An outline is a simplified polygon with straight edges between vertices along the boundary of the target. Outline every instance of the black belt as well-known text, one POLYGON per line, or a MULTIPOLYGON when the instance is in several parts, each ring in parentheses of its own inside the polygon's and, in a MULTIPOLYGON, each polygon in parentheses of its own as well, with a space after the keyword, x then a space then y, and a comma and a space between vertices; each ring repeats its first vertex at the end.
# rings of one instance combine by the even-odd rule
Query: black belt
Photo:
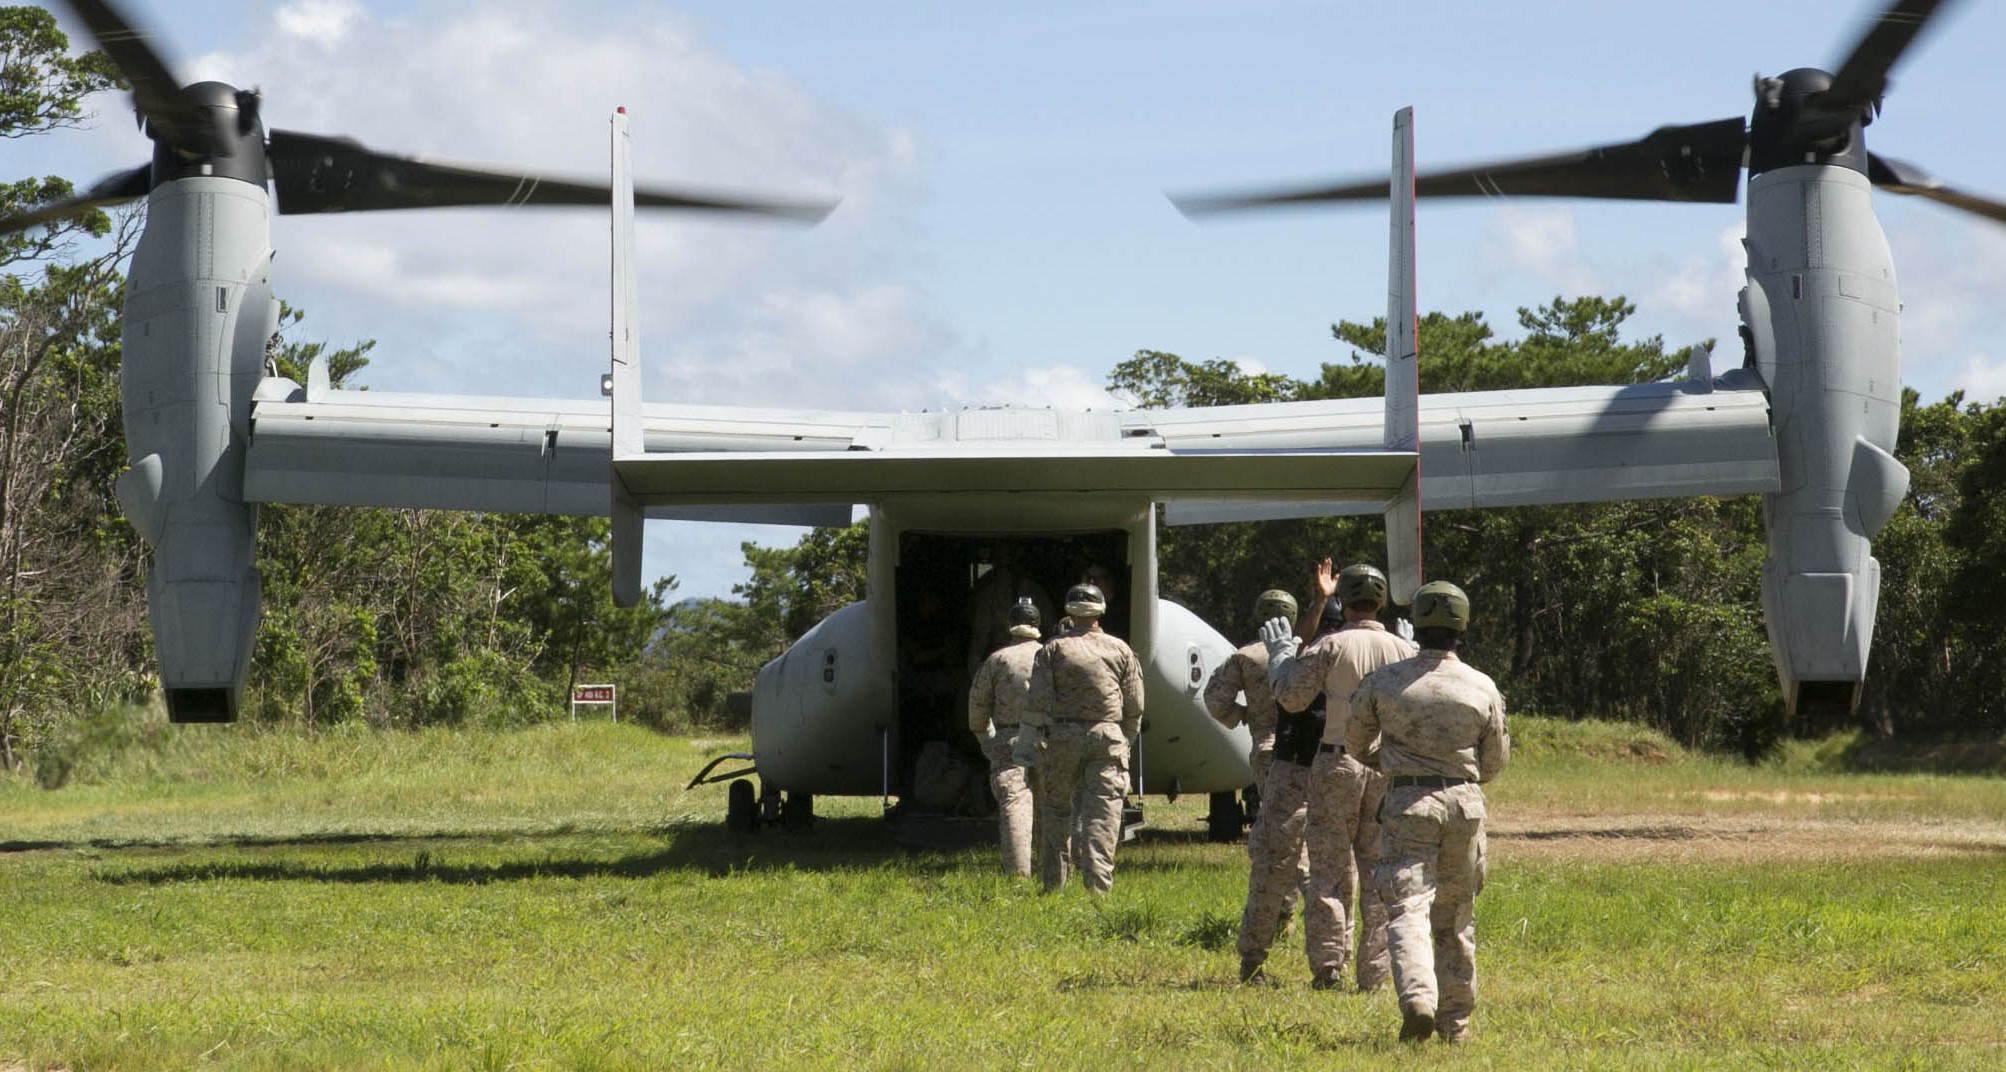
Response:
POLYGON ((1469 779, 1455 777, 1398 775, 1390 778, 1390 785, 1395 788, 1413 787, 1446 788, 1469 784, 1469 779))
POLYGON ((1319 753, 1334 753, 1340 755, 1346 755, 1346 746, 1327 743, 1321 743, 1318 748, 1319 753))

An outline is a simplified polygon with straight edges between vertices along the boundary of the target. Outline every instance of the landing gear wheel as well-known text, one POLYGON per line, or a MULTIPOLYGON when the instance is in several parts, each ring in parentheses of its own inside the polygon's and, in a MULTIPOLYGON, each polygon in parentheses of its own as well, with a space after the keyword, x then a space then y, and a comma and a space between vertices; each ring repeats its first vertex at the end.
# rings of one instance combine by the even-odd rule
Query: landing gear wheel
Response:
POLYGON ((1210 793, 1209 798, 1210 805, 1207 818, 1207 832, 1209 841, 1225 843, 1236 841, 1240 837, 1245 816, 1236 795, 1229 791, 1210 793))
POLYGON ((731 832, 745 834, 756 833, 758 828, 758 816, 756 795, 752 781, 742 778, 733 781, 728 785, 727 800, 726 829, 731 832))
POLYGON ((787 793, 781 809, 781 822, 784 828, 791 831, 807 830, 814 823, 812 794, 796 792, 787 793))

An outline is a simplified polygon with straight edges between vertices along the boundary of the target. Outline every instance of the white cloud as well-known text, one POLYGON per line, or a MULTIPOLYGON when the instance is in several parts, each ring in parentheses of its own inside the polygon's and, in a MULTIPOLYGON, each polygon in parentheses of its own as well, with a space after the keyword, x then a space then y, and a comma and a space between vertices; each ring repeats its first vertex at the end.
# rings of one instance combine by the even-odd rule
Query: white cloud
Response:
POLYGON ((1530 274, 1565 294, 1596 294, 1604 290, 1601 279, 1584 255, 1578 231, 1576 213, 1572 207, 1530 207, 1504 203, 1491 218, 1481 245, 1482 273, 1493 278, 1530 274))
POLYGON ((340 44, 350 29, 364 14, 361 8, 348 0, 301 0, 281 7, 274 12, 273 23, 282 34, 326 48, 331 48, 340 44))
POLYGON ((942 391, 960 402, 977 405, 1017 405, 1071 409, 1090 409, 1102 411, 1130 408, 1108 393, 1095 375, 1071 364, 1044 367, 1007 369, 999 378, 971 385, 961 375, 943 376, 940 385, 942 391))
POLYGON ((1717 232, 1711 255, 1694 254, 1686 256, 1669 269, 1660 271, 1643 292, 1639 305, 1658 313, 1702 323, 1716 322, 1724 305, 1732 305, 1733 297, 1743 285, 1746 256, 1742 243, 1746 221, 1739 221, 1717 232))
POLYGON ((1896 263, 1902 299, 1902 372, 1904 383, 1918 390, 1924 402, 1936 401, 1954 389, 1964 389, 1971 400, 1991 402, 2006 392, 2006 305, 2000 301, 2000 280, 2006 277, 2006 234, 1995 226, 1925 205, 1920 211, 1902 208, 1883 212, 1896 263))
POLYGON ((653 329, 643 324, 643 360, 651 367, 651 384, 664 384, 669 397, 688 402, 737 402, 822 408, 928 408, 948 401, 931 388, 933 367, 956 346, 951 331, 926 309, 923 295, 906 285, 880 283, 843 288, 774 289, 767 292, 735 319, 733 331, 708 340, 652 347, 653 329))
MULTIPOLYGON (((1935 394, 1946 394, 1951 390, 1964 390, 1966 401, 1995 404, 2006 397, 2006 360, 1983 354, 1967 354, 1957 371, 1949 375, 1946 389, 1935 394)), ((1924 396, 1924 402, 1935 401, 1935 396, 1924 396)))

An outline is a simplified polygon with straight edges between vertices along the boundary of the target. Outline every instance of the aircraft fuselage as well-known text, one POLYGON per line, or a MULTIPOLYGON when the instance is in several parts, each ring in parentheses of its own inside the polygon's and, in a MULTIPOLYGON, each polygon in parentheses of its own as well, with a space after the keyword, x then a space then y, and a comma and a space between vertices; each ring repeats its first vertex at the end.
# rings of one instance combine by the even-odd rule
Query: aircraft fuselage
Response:
POLYGON ((1114 590, 1104 627, 1127 640, 1142 663, 1146 698, 1138 786, 1154 793, 1205 793, 1237 791, 1251 782, 1246 729, 1227 730, 1206 714, 1200 693, 1208 677, 1234 646, 1189 611, 1156 595, 1154 508, 1150 501, 1082 496, 1075 501, 945 493, 937 497, 876 504, 871 513, 868 600, 835 612, 760 671, 753 695, 753 755, 767 788, 810 794, 861 795, 900 794, 909 788, 921 749, 936 739, 974 764, 964 716, 970 664, 970 597, 989 569, 1018 571, 1057 600, 1090 569, 1114 590))

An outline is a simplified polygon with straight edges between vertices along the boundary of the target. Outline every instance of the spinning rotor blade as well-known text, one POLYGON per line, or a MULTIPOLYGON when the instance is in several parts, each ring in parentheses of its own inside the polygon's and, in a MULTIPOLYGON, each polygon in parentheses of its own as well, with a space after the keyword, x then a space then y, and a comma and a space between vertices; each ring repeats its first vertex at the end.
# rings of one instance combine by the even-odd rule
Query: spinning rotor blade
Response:
POLYGON ((0 220, 0 235, 11 234, 78 214, 95 208, 117 204, 145 197, 149 191, 152 165, 146 164, 126 171, 116 172, 106 176, 81 195, 39 207, 25 213, 0 220))
POLYGON ((199 153, 209 154, 228 147, 219 146, 201 106, 185 92, 160 57, 146 44, 145 36, 107 0, 67 0, 71 9, 85 25, 130 86, 135 107, 148 122, 149 130, 162 142, 199 153))
MULTIPOLYGON (((274 130, 268 134, 267 154, 281 214, 385 210, 473 205, 608 205, 612 199, 604 183, 541 178, 535 175, 432 162, 375 152, 353 140, 274 130)), ((636 187, 636 206, 732 212, 817 222, 832 212, 835 203, 776 200, 719 193, 636 187)))
POLYGON ((1948 187, 1941 180, 1912 164, 1880 156, 1869 152, 1869 178, 1879 188, 1897 194, 1918 196, 2002 223, 2006 223, 2006 202, 1967 193, 1948 187))
POLYGON ((1877 107, 1887 88, 1889 72, 1940 7, 1944 6, 1944 0, 1896 0, 1873 21, 1836 72, 1832 84, 1814 99, 1818 107, 1831 111, 1840 111, 1870 105, 1877 107))
MULTIPOLYGON (((1542 196, 1730 203, 1736 199, 1746 140, 1744 119, 1735 117, 1712 122, 1661 127, 1638 141, 1591 148, 1569 153, 1488 164, 1416 176, 1416 192, 1421 197, 1542 196)), ((1269 207, 1385 198, 1390 187, 1384 178, 1333 185, 1246 193, 1171 197, 1177 208, 1188 216, 1269 207)))

